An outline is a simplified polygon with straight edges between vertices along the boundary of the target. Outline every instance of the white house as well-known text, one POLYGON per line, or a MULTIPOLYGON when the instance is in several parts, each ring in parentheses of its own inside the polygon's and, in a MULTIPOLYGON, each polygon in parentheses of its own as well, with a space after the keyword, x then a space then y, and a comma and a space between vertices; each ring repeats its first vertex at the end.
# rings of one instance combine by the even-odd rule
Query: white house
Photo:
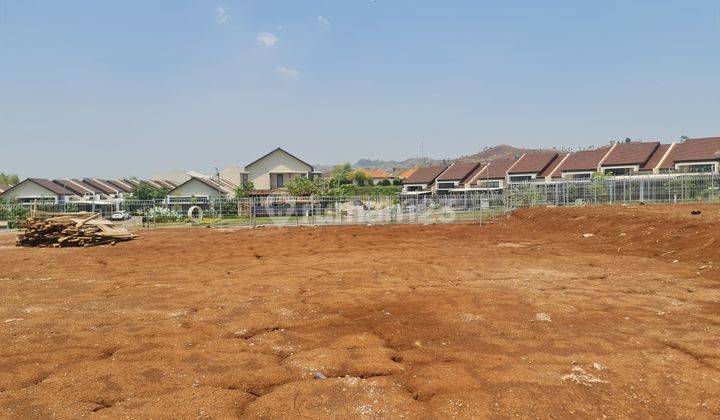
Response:
POLYGON ((168 195, 171 202, 184 201, 194 199, 203 200, 221 198, 232 197, 237 186, 229 181, 215 178, 193 177, 171 190, 168 195))
POLYGON ((18 202, 32 202, 34 201, 56 203, 69 201, 74 198, 77 199, 82 195, 72 189, 71 185, 65 185, 47 179, 35 178, 28 178, 3 192, 0 196, 3 200, 18 202))
POLYGON ((224 168, 221 172, 221 177, 238 184, 248 181, 253 183, 255 190, 272 190, 284 188, 287 183, 292 179, 299 176, 305 177, 311 179, 321 176, 321 173, 314 170, 313 166, 282 149, 278 147, 269 153, 242 168, 238 166, 231 166, 224 168))

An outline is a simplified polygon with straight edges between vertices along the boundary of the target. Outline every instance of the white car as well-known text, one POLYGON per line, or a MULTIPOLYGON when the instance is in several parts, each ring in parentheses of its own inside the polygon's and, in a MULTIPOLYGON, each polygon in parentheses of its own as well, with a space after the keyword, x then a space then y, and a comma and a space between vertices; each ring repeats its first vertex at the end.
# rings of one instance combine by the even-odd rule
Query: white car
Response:
POLYGON ((124 211, 119 211, 112 214, 111 216, 111 220, 127 220, 131 218, 130 214, 126 211, 122 210, 124 211))

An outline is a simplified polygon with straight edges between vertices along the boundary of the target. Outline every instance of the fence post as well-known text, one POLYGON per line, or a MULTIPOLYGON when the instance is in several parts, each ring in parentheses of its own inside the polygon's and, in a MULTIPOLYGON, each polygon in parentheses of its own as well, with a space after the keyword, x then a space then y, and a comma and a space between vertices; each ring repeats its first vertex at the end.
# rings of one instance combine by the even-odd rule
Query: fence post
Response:
POLYGON ((256 215, 256 197, 252 197, 250 202, 251 212, 251 221, 252 227, 256 227, 256 219, 255 221, 256 215))

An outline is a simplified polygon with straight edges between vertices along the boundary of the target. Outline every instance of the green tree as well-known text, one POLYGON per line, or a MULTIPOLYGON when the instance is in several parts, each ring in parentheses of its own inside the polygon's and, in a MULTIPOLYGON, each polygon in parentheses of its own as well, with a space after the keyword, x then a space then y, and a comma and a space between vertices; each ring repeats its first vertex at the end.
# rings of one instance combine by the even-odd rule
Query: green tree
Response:
POLYGON ((352 181, 357 185, 362 186, 368 185, 372 185, 372 177, 361 169, 359 169, 352 172, 351 177, 352 181))
POLYGON ((344 163, 333 168, 330 174, 329 179, 330 183, 336 186, 348 184, 353 183, 351 178, 353 171, 351 163, 344 163))
POLYGON ((254 185, 255 184, 251 181, 243 181, 242 184, 235 189, 235 197, 236 199, 248 197, 255 188, 254 185))
POLYGON ((0 184, 13 185, 18 184, 19 182, 19 176, 16 174, 7 174, 0 172, 0 184))
POLYGON ((156 187, 142 180, 133 190, 132 194, 135 199, 142 200, 162 199, 166 198, 169 192, 167 188, 162 188, 156 187))
POLYGON ((316 182, 305 177, 298 176, 293 178, 287 182, 285 186, 293 196, 305 196, 317 194, 320 190, 320 184, 316 182))

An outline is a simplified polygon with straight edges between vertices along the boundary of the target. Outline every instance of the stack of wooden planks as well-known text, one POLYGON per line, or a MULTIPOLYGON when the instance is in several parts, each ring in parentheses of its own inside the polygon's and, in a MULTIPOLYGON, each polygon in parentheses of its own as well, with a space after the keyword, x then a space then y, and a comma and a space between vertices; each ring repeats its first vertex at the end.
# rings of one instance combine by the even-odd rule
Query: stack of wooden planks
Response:
POLYGON ((48 213, 34 212, 34 215, 19 224, 25 230, 17 237, 17 245, 29 247, 85 247, 108 244, 113 245, 118 242, 130 240, 137 237, 125 228, 116 226, 110 221, 101 218, 101 214, 84 212, 78 213, 48 213))

